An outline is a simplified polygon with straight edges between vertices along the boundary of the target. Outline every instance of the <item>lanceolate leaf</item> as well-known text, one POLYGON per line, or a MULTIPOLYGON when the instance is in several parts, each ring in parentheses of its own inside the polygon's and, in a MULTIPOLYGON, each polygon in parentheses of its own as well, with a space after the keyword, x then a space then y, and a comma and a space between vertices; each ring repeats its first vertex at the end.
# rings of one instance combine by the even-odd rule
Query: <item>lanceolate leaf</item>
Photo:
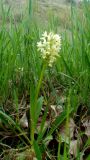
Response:
POLYGON ((34 149, 36 154, 36 156, 38 160, 42 160, 42 156, 40 150, 40 149, 38 144, 35 140, 33 144, 34 145, 34 149))
MULTIPOLYGON (((15 123, 13 119, 5 113, 1 111, 0 112, 0 118, 5 125, 8 126, 6 125, 10 126, 11 130, 12 129, 15 133, 17 129, 22 135, 23 133, 23 135, 28 142, 31 143, 27 136, 25 134, 22 130, 17 123, 15 123)), ((20 139, 21 139, 21 138, 20 137, 20 139)))
POLYGON ((37 101, 37 103, 35 113, 35 126, 37 122, 42 108, 43 101, 43 97, 40 97, 37 101))
MULTIPOLYGON (((46 135, 48 136, 52 134, 58 127, 67 117, 67 110, 63 111, 60 115, 61 116, 58 116, 52 125, 52 126, 48 134, 46 135)), ((69 115, 71 113, 73 109, 72 108, 69 112, 69 115)))

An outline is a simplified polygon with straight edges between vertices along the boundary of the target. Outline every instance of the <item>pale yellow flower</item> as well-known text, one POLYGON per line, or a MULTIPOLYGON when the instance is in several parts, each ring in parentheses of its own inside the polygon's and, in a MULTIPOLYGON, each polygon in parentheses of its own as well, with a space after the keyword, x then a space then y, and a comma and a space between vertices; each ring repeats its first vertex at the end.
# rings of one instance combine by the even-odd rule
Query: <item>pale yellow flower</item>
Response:
POLYGON ((59 56, 59 52, 61 48, 61 36, 57 35, 59 34, 55 34, 52 32, 48 33, 45 31, 42 35, 42 37, 41 37, 39 42, 37 42, 38 51, 42 52, 41 53, 42 58, 47 60, 49 66, 52 67, 52 64, 57 60, 55 59, 59 56))

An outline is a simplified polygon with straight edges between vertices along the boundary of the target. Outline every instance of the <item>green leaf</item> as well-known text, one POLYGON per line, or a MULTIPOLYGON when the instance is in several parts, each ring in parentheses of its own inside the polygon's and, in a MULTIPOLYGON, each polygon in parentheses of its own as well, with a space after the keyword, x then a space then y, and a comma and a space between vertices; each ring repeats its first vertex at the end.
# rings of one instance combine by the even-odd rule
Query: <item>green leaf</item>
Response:
POLYGON ((3 122, 4 123, 7 125, 11 126, 12 128, 12 125, 17 127, 16 123, 14 122, 12 118, 5 113, 1 111, 0 112, 0 118, 3 122))
POLYGON ((42 160, 42 157, 40 149, 38 144, 35 140, 33 143, 35 152, 36 154, 36 156, 38 160, 42 160))
POLYGON ((90 154, 87 158, 87 160, 90 160, 90 154))
MULTIPOLYGON (((15 121, 14 123, 14 120, 9 116, 5 113, 1 111, 0 112, 0 118, 3 123, 7 126, 8 125, 12 130, 13 131, 16 133, 16 129, 17 130, 24 136, 27 141, 31 144, 31 143, 27 136, 26 135, 19 126, 15 121)), ((24 141, 21 137, 19 138, 23 140, 21 141, 24 141)), ((25 143, 26 145, 26 142, 25 143)))
POLYGON ((30 113, 32 118, 36 117, 34 115, 35 110, 34 112, 35 109, 34 108, 35 94, 35 88, 33 83, 31 81, 30 90, 30 113))
POLYGON ((44 127, 45 125, 47 115, 48 109, 48 107, 46 107, 44 114, 42 118, 41 125, 40 124, 40 129, 38 139, 39 142, 43 137, 47 128, 48 127, 44 127))
MULTIPOLYGON (((54 121, 50 130, 48 134, 46 135, 48 136, 52 134, 58 127, 67 117, 67 110, 64 111, 60 114, 61 115, 57 117, 55 121, 54 121)), ((69 115, 71 113, 73 109, 72 108, 69 112, 69 115)))
POLYGON ((36 125, 38 120, 42 107, 43 101, 43 97, 41 96, 37 101, 37 103, 35 113, 35 127, 36 125))

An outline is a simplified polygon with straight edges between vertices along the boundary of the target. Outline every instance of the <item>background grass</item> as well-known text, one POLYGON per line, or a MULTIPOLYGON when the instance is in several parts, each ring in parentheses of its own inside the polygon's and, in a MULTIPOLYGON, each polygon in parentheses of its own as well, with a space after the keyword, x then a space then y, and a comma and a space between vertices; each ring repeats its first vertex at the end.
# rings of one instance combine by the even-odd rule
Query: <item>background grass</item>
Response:
MULTIPOLYGON (((0 109, 7 113, 10 117, 15 120, 15 126, 17 126, 20 116, 20 111, 19 104, 24 94, 27 103, 30 103, 30 91, 31 87, 32 97, 34 96, 34 88, 37 86, 40 75, 42 68, 42 60, 37 50, 36 44, 44 30, 51 31, 58 33, 62 36, 62 47, 60 53, 60 58, 58 58, 56 64, 52 68, 48 68, 45 72, 43 83, 40 91, 39 96, 43 95, 44 99, 44 103, 49 104, 54 103, 58 106, 61 102, 59 97, 56 92, 57 87, 60 88, 59 94, 66 96, 68 100, 65 105, 63 114, 58 117, 55 121, 46 137, 50 136, 58 127, 65 118, 68 122, 69 112, 73 114, 76 112, 78 104, 82 103, 87 105, 90 109, 90 104, 89 100, 90 94, 90 36, 90 3, 82 3, 81 7, 79 8, 75 6, 69 6, 65 8, 61 8, 56 11, 56 8, 49 8, 48 12, 41 15, 43 17, 39 17, 42 12, 41 8, 35 4, 32 4, 33 8, 31 6, 32 1, 29 1, 28 11, 25 10, 25 14, 21 14, 18 21, 7 6, 7 11, 3 3, 1 4, 0 23, 1 23, 0 28, 0 109), (47 94, 48 90, 50 90, 50 93, 56 97, 55 102, 51 101, 47 94), (15 116, 11 115, 14 111, 15 116)), ((40 150, 37 142, 34 143, 34 148, 37 154, 41 159, 40 150)), ((42 131, 42 135, 40 135, 43 142, 43 137, 44 131, 42 131)), ((1 119, 8 118, 7 116, 3 115, 1 119)), ((43 120, 45 124, 45 114, 43 120)), ((67 157, 67 154, 65 150, 65 157, 67 157)), ((12 121, 11 119, 8 120, 12 121)))

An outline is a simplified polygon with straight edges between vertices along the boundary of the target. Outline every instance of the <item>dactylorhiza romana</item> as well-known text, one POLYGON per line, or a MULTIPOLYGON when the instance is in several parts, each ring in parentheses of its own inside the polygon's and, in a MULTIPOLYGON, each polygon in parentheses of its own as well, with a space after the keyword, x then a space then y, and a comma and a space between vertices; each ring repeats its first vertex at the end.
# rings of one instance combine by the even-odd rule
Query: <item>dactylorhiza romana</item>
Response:
POLYGON ((52 67, 53 63, 55 62, 57 57, 59 56, 59 52, 61 48, 61 36, 57 35, 59 34, 54 34, 53 32, 47 33, 46 31, 42 34, 42 38, 41 36, 39 43, 38 41, 37 44, 38 51, 40 51, 42 58, 46 60, 49 66, 52 67))

